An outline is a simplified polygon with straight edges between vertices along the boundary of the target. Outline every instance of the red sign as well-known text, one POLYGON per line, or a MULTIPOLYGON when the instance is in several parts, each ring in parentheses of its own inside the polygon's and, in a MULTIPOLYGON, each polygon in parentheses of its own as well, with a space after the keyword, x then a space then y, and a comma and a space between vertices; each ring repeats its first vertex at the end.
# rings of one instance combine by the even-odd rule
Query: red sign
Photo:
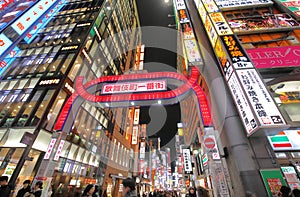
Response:
POLYGON ((264 48, 262 48, 250 49, 246 50, 249 56, 254 64, 256 68, 268 68, 281 67, 296 66, 300 66, 300 46, 287 46, 285 47, 264 48))
POLYGON ((215 146, 215 142, 213 138, 208 137, 208 139, 207 137, 204 141, 204 146, 209 149, 213 149, 215 146))

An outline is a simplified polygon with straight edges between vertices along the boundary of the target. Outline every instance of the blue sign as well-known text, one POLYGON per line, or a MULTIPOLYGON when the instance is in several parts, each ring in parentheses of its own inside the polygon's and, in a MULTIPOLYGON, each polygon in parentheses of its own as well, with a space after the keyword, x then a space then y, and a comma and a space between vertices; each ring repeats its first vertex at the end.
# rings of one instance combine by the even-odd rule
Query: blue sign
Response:
POLYGON ((32 7, 17 20, 11 25, 12 28, 20 35, 21 35, 27 31, 40 17, 44 15, 44 13, 48 11, 48 9, 58 2, 58 0, 41 0, 32 7))
POLYGON ((6 36, 2 33, 0 35, 0 56, 13 44, 11 40, 6 36))

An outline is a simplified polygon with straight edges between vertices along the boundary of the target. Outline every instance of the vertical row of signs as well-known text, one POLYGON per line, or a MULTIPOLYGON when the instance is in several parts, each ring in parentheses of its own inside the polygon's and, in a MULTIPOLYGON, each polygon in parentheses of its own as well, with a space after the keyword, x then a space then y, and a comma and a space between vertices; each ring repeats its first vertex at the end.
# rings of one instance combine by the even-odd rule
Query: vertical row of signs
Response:
POLYGON ((138 139, 139 127, 139 119, 140 109, 138 108, 134 110, 133 126, 132 131, 132 144, 135 145, 138 143, 138 139))
POLYGON ((183 42, 187 57, 188 61, 194 65, 198 65, 202 63, 202 59, 199 50, 194 34, 186 8, 184 1, 185 0, 176 0, 175 3, 176 8, 178 15, 183 37, 183 42))
POLYGON ((282 116, 265 85, 245 51, 237 38, 233 33, 229 25, 217 6, 214 1, 208 0, 195 0, 198 11, 204 24, 204 26, 214 50, 229 88, 242 120, 248 136, 252 135, 262 128, 267 129, 277 127, 285 127, 285 122, 282 116))

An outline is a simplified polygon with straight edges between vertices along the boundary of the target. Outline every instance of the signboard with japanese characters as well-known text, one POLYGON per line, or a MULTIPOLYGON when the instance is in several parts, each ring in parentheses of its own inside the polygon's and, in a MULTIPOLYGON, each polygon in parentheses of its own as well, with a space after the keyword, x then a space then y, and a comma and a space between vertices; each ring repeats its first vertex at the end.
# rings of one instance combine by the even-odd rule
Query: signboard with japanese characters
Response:
POLYGON ((226 52, 226 48, 225 50, 224 46, 221 41, 219 37, 216 42, 216 44, 214 48, 215 53, 218 58, 220 64, 224 75, 227 81, 231 75, 233 71, 233 67, 231 63, 228 59, 227 53, 226 52))
POLYGON ((176 8, 177 10, 186 9, 186 7, 184 1, 185 0, 176 0, 175 2, 176 8))
POLYGON ((231 92, 236 105, 242 121, 246 129, 248 135, 251 135, 258 126, 258 124, 251 110, 251 107, 247 99, 246 95, 245 95, 241 86, 239 82, 235 73, 232 73, 232 75, 228 81, 228 85, 231 92))
POLYGON ((255 113, 261 125, 261 126, 280 125, 285 125, 285 122, 280 112, 260 77, 255 69, 243 69, 241 70, 236 70, 237 74, 238 77, 252 106, 253 110, 255 113))
POLYGON ((229 25, 226 21, 226 19, 224 18, 222 13, 220 12, 213 12, 215 13, 210 13, 209 15, 211 19, 218 34, 219 35, 224 35, 233 34, 229 25))
POLYGON ((293 46, 276 47, 270 48, 263 48, 247 49, 246 51, 253 63, 256 68, 272 68, 281 67, 300 66, 300 47, 299 45, 295 45, 293 46))
POLYGON ((186 174, 188 174, 192 173, 192 165, 191 160, 190 149, 182 149, 182 151, 184 162, 184 169, 186 174))
POLYGON ((180 23, 183 23, 190 22, 189 17, 188 19, 188 15, 186 9, 180 9, 179 11, 178 9, 178 14, 180 23))
POLYGON ((239 9, 239 7, 259 6, 264 5, 272 4, 274 3, 270 0, 215 0, 216 3, 220 9, 224 10, 235 9, 239 9))
POLYGON ((39 20, 40 17, 44 15, 45 12, 58 2, 58 0, 41 0, 34 5, 25 13, 12 24, 11 27, 20 35, 21 35, 26 32, 27 29, 31 27, 35 22, 39 20))
POLYGON ((202 0, 203 3, 208 13, 214 12, 218 12, 219 10, 219 9, 215 2, 213 1, 215 0, 202 0))
MULTIPOLYGON (((0 35, 0 56, 13 44, 11 40, 5 36, 2 32, 0 35)), ((0 68, 2 68, 1 64, 0 66, 1 66, 0 68)))
POLYGON ((207 15, 206 9, 205 8, 202 2, 203 1, 200 1, 198 6, 197 7, 199 14, 203 23, 205 23, 207 15))
POLYGON ((102 89, 101 93, 104 94, 124 93, 137 92, 157 91, 167 90, 166 81, 164 80, 156 80, 154 81, 145 81, 126 83, 106 84, 102 87, 102 89))
POLYGON ((138 141, 139 126, 135 125, 137 126, 133 126, 132 131, 132 145, 136 145, 138 141))
POLYGON ((294 15, 299 18, 300 16, 300 1, 296 0, 276 0, 276 2, 280 3, 278 4, 283 6, 287 9, 294 15))
POLYGON ((204 26, 208 35, 210 41, 212 45, 212 47, 215 47, 216 41, 218 37, 218 35, 215 29, 214 28, 214 27, 210 18, 211 17, 206 17, 206 20, 204 26))
POLYGON ((226 35, 224 36, 220 36, 221 39, 224 44, 230 58, 235 69, 253 68, 254 67, 244 51, 237 38, 233 35, 226 35))
POLYGON ((195 39, 184 39, 184 43, 188 59, 189 62, 193 63, 197 62, 201 62, 201 58, 198 48, 197 43, 195 39))

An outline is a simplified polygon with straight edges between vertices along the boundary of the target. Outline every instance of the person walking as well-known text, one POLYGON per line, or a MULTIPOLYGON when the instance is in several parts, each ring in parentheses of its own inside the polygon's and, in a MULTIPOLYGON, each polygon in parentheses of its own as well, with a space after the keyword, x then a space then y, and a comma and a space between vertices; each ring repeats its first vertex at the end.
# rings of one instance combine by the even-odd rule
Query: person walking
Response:
POLYGON ((33 193, 34 197, 41 197, 42 193, 43 186, 43 182, 41 181, 37 181, 34 186, 33 191, 33 193))
POLYGON ((135 187, 135 181, 133 179, 129 178, 125 179, 124 179, 122 183, 123 185, 122 197, 137 197, 137 193, 135 187))
POLYGON ((92 195, 92 197, 99 197, 100 196, 99 191, 99 186, 97 185, 95 185, 95 189, 92 195))
POLYGON ((11 189, 12 190, 10 186, 8 184, 8 176, 1 176, 0 179, 0 191, 1 197, 10 197, 11 193, 11 189))
POLYGON ((16 197, 24 197, 25 193, 30 192, 31 190, 30 185, 31 181, 29 180, 25 180, 23 183, 23 187, 19 190, 18 191, 16 197))
POLYGON ((281 185, 280 192, 279 196, 282 197, 292 197, 292 192, 290 187, 286 186, 282 186, 281 185))
POLYGON ((190 189, 189 187, 188 194, 186 194, 186 197, 197 197, 195 190, 192 186, 190 189))
POLYGON ((298 189, 293 189, 292 194, 293 192, 294 197, 300 197, 300 190, 298 189))
POLYGON ((89 184, 89 186, 88 184, 84 190, 83 195, 82 193, 82 197, 93 197, 93 194, 95 190, 95 186, 93 184, 89 184))

